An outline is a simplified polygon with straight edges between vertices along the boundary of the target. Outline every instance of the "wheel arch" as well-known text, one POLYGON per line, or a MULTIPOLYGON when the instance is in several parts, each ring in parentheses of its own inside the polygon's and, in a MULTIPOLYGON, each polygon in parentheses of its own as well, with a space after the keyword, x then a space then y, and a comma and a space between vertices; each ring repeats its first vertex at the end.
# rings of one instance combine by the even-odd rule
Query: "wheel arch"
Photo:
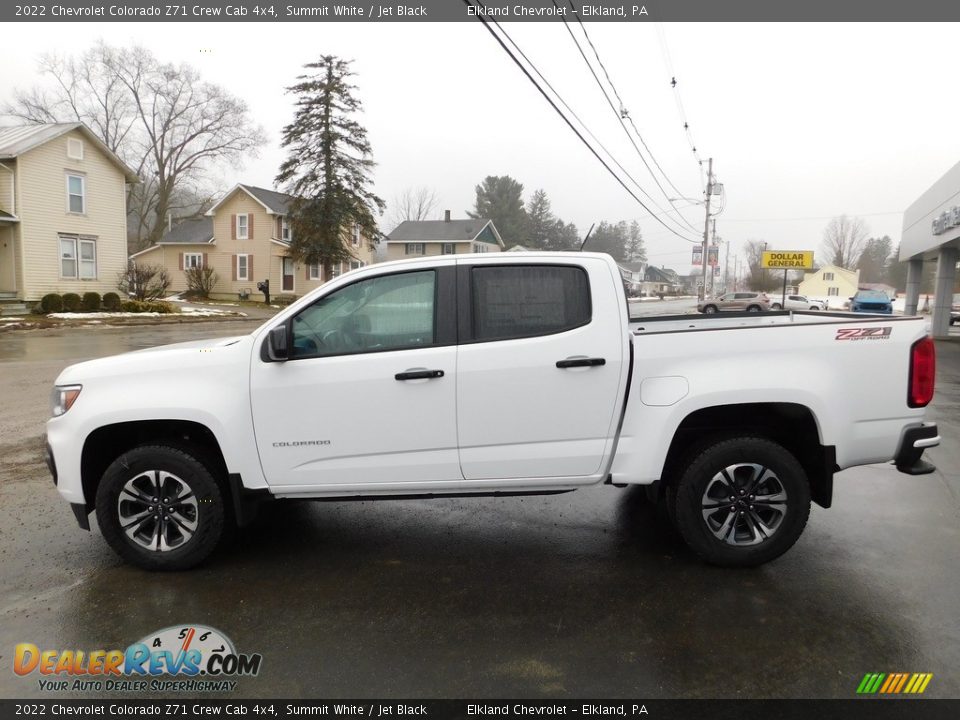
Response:
POLYGON ((675 432, 665 459, 660 485, 662 492, 671 481, 676 479, 691 448, 725 438, 748 435, 763 437, 780 444, 794 455, 803 468, 810 484, 811 499, 822 507, 829 508, 832 502, 833 474, 837 471, 835 447, 821 444, 819 427, 814 413, 806 406, 796 403, 773 402, 769 403, 747 403, 707 407, 694 411, 685 417, 675 432))
POLYGON ((88 512, 94 509, 97 488, 107 467, 123 453, 143 444, 166 444, 195 453, 221 487, 226 498, 233 495, 227 481, 227 469, 223 453, 215 434, 206 426, 198 422, 176 419, 164 419, 121 422, 101 426, 89 434, 84 443, 81 455, 81 481, 88 512))

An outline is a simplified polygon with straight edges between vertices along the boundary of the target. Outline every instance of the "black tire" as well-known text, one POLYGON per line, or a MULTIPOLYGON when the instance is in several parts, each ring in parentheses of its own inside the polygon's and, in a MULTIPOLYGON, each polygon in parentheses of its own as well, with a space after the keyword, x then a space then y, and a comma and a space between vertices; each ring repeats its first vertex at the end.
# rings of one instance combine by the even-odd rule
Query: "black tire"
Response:
POLYGON ((97 520, 104 538, 123 559, 146 570, 184 570, 198 565, 212 553, 223 536, 227 512, 221 489, 208 468, 196 455, 182 448, 165 445, 147 445, 135 448, 118 457, 106 470, 97 489, 96 500, 97 520), (151 496, 144 494, 159 484, 159 489, 151 496))
POLYGON ((717 306, 713 305, 706 305, 703 309, 703 314, 713 314, 718 312, 717 306))
POLYGON ((820 306, 811 306, 810 309, 812 311, 819 311, 821 310, 820 306))
POLYGON ((775 303, 770 306, 771 311, 772 310, 778 310, 782 309, 781 304, 779 303, 775 303))
POLYGON ((804 530, 810 512, 810 488, 805 472, 794 456, 779 444, 762 437, 748 436, 716 440, 696 449, 680 475, 672 496, 676 525, 688 546, 707 562, 720 566, 735 567, 757 566, 775 559, 792 547, 804 530), (753 494, 749 494, 750 482, 756 480, 753 494), (731 473, 736 491, 730 488, 731 473))
POLYGON ((746 308, 747 312, 759 312, 763 309, 758 305, 751 305, 746 308))

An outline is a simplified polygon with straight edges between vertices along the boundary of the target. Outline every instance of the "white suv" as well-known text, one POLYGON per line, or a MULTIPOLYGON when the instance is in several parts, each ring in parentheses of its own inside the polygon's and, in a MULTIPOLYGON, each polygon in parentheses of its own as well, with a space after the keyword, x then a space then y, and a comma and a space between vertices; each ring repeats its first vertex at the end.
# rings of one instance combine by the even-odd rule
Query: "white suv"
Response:
POLYGON ((801 295, 787 295, 784 302, 782 294, 781 296, 772 298, 770 302, 770 310, 779 310, 783 309, 790 310, 804 310, 821 311, 826 310, 826 303, 822 301, 810 299, 801 295))

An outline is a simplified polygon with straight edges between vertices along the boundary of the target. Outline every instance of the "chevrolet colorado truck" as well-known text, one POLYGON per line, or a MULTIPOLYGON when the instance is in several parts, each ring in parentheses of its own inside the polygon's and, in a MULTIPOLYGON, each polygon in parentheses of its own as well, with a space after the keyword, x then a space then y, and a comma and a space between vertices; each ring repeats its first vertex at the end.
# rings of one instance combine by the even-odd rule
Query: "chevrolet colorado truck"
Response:
POLYGON ((218 544, 227 524, 246 525, 262 500, 554 494, 597 486, 646 485, 650 498, 663 502, 686 543, 710 564, 752 566, 777 558, 797 541, 807 522, 811 501, 830 507, 834 473, 853 466, 891 461, 907 475, 932 472, 922 450, 940 443, 936 425, 923 419, 934 390, 935 349, 922 318, 816 312, 726 313, 631 320, 617 264, 608 256, 589 252, 434 256, 374 265, 341 275, 291 305, 249 335, 139 351, 68 366, 56 379, 47 431, 47 459, 55 484, 85 530, 93 510, 104 538, 124 559, 146 569, 184 569, 202 562, 218 544))

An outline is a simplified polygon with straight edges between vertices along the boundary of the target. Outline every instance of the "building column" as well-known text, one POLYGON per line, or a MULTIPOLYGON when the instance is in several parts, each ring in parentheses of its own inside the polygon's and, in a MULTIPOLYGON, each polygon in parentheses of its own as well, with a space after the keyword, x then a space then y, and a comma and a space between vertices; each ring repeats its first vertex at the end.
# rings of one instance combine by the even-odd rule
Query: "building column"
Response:
POLYGON ((938 264, 936 276, 935 293, 933 308, 932 333, 934 337, 947 337, 949 333, 950 312, 956 275, 956 267, 960 253, 956 247, 941 247, 939 251, 938 264))
POLYGON ((924 262, 922 258, 912 258, 908 261, 906 287, 905 310, 905 316, 917 315, 919 299, 921 280, 924 262))

